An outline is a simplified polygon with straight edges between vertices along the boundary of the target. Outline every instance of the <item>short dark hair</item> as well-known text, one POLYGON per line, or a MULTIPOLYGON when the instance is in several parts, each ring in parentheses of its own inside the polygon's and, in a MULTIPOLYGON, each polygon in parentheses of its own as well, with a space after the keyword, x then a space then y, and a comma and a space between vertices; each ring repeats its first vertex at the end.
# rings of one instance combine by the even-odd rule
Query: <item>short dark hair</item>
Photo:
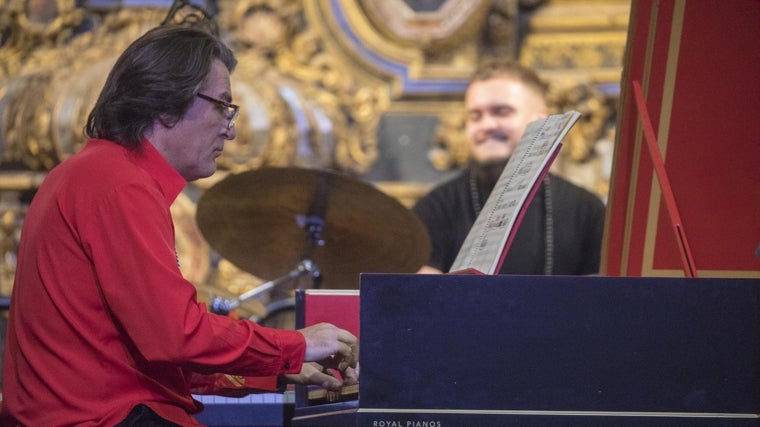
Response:
POLYGON ((117 60, 110 73, 95 105, 88 117, 85 132, 88 137, 107 139, 128 147, 138 147, 144 133, 158 119, 178 120, 186 113, 210 73, 212 62, 218 58, 232 73, 237 63, 234 53, 217 38, 204 30, 188 26, 167 25, 154 28, 130 44, 117 60))
POLYGON ((503 58, 488 58, 480 63, 471 78, 470 83, 500 77, 508 77, 516 79, 532 89, 546 101, 549 91, 549 85, 543 80, 539 76, 534 70, 521 64, 515 60, 503 58))

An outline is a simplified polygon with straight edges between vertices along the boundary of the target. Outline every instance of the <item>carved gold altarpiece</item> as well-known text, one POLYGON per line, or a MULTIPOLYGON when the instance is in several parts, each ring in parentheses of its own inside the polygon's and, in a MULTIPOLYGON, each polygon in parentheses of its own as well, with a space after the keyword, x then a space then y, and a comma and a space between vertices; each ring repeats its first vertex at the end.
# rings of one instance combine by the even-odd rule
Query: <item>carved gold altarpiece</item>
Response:
MULTIPOLYGON (((555 165, 557 172, 606 196, 614 116, 630 3, 626 0, 382 0, 223 0, 196 3, 210 11, 222 37, 234 48, 240 63, 232 78, 234 98, 241 106, 236 140, 227 143, 216 176, 191 184, 173 207, 178 233, 178 250, 184 274, 200 288, 235 296, 260 282, 214 256, 195 226, 194 213, 197 197, 226 174, 271 165, 335 169, 361 178, 382 160, 384 144, 378 128, 386 117, 429 117, 433 132, 427 141, 403 136, 390 143, 415 145, 424 155, 425 168, 441 173, 459 168, 468 160, 462 134, 461 100, 467 79, 480 58, 507 55, 535 68, 552 83, 552 103, 555 110, 575 109, 585 114, 555 165)), ((0 0, 0 256, 0 294, 10 293, 15 252, 24 209, 45 172, 82 147, 84 121, 112 63, 127 44, 166 17, 171 1, 0 0)), ((409 205, 433 184, 412 178, 404 181, 373 182, 409 205)), ((261 316, 267 311, 254 303, 244 307, 250 315, 261 316)), ((192 16, 191 8, 178 15, 192 16)))

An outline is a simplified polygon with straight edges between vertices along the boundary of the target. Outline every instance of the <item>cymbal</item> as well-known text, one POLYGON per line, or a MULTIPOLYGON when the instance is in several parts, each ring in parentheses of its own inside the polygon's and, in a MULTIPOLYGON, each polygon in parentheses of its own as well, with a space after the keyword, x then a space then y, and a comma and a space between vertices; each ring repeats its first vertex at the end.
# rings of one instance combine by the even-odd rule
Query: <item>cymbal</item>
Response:
POLYGON ((219 254, 243 270, 262 278, 271 280, 287 275, 304 259, 310 259, 323 276, 322 287, 329 289, 359 289, 359 273, 413 273, 426 262, 430 252, 430 243, 425 226, 412 212, 398 201, 368 183, 331 171, 290 167, 264 167, 259 169, 229 175, 207 190, 200 198, 197 209, 197 222, 203 236, 219 254))

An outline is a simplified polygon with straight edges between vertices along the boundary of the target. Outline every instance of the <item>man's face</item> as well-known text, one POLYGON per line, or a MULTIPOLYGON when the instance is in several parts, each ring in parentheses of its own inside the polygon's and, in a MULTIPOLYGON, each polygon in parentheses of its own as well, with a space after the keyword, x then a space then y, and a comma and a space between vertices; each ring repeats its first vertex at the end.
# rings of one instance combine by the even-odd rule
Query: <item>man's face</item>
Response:
MULTIPOLYGON (((235 139, 235 128, 228 129, 229 118, 222 107, 211 101, 197 97, 186 113, 171 129, 171 142, 164 145, 164 156, 185 179, 189 181, 210 176, 216 171, 216 164, 215 159, 222 154, 225 140, 235 139)), ((229 72, 221 61, 214 60, 208 79, 198 93, 221 100, 231 102, 231 93, 229 72)))
POLYGON ((465 95, 465 133, 472 158, 479 164, 506 160, 512 155, 528 124, 535 120, 547 117, 547 108, 540 95, 518 80, 507 76, 498 76, 490 79, 472 82, 465 95))

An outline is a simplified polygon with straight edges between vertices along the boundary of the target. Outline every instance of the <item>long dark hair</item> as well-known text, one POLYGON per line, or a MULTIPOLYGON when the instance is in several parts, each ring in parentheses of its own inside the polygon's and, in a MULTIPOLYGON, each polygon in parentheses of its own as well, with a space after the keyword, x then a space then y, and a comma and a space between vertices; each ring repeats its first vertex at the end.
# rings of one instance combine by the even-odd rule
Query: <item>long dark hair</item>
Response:
POLYGON ((238 63, 231 50, 217 38, 203 30, 186 26, 167 25, 152 29, 136 40, 121 54, 108 76, 105 84, 93 109, 88 116, 85 132, 88 137, 107 139, 128 147, 138 147, 145 131, 158 119, 176 122, 186 113, 209 74, 213 60, 219 59, 231 73, 238 63))

